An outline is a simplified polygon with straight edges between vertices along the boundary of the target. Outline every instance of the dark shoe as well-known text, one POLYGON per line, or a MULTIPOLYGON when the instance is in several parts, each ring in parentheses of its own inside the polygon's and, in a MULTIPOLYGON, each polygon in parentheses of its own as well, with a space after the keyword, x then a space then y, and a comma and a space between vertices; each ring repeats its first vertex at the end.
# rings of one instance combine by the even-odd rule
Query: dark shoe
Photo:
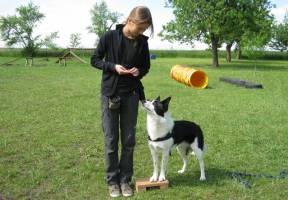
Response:
POLYGON ((131 188, 128 183, 121 183, 121 187, 122 193, 124 197, 128 197, 133 196, 133 192, 131 188))
POLYGON ((111 197, 119 197, 121 193, 120 194, 120 189, 118 185, 109 185, 109 193, 111 197))

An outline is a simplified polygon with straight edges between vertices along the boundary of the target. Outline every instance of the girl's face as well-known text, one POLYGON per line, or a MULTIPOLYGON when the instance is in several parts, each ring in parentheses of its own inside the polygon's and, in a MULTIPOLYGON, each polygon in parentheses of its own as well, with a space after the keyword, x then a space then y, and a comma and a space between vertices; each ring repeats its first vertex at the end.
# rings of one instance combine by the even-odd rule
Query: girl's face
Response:
POLYGON ((141 35, 148 29, 150 25, 146 23, 138 24, 137 24, 132 21, 133 20, 129 18, 128 20, 129 28, 130 31, 133 36, 135 37, 139 35, 141 35))

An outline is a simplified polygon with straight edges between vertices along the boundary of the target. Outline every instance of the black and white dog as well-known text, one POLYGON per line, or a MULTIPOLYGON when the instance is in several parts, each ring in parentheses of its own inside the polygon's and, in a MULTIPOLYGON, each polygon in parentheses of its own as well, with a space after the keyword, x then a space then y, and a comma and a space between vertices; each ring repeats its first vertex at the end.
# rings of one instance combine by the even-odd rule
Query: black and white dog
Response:
POLYGON ((193 154, 196 155, 200 164, 201 173, 200 180, 202 181, 206 179, 205 175, 203 157, 207 149, 207 147, 204 142, 204 138, 200 126, 193 122, 187 121, 174 121, 170 116, 168 112, 168 107, 171 97, 169 97, 162 101, 160 101, 160 96, 155 100, 150 101, 148 100, 142 100, 142 107, 147 113, 147 127, 149 143, 149 147, 151 151, 152 159, 153 157, 154 171, 152 177, 150 178, 150 182, 162 181, 166 180, 165 175, 166 167, 168 163, 168 157, 172 148, 176 146, 179 153, 182 157, 184 162, 183 168, 177 172, 179 173, 183 173, 186 171, 188 162, 188 152, 191 148, 193 150, 193 154), (158 179, 158 154, 162 154, 162 160, 161 171, 158 179))

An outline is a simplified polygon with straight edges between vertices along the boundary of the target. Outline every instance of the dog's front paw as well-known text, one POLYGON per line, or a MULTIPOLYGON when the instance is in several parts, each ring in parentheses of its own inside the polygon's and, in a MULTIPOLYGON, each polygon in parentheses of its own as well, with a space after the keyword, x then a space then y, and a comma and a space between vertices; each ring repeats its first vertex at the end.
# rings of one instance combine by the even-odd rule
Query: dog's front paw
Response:
POLYGON ((154 176, 150 177, 150 182, 157 182, 157 176, 152 175, 154 176))
POLYGON ((166 180, 166 179, 164 175, 160 175, 159 178, 160 183, 161 182, 166 180))
POLYGON ((206 180, 205 175, 203 178, 201 175, 200 180, 201 181, 205 181, 206 180))
POLYGON ((185 172, 186 171, 182 169, 177 172, 181 174, 185 172))

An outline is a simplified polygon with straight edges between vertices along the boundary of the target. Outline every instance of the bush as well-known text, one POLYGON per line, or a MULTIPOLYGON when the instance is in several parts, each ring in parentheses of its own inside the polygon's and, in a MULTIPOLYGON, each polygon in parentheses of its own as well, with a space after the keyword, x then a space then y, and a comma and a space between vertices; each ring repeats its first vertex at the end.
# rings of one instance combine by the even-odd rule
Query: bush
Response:
MULTIPOLYGON (((156 55, 156 58, 208 58, 212 58, 212 52, 209 50, 150 50, 150 54, 152 54, 156 55)), ((271 60, 287 60, 288 58, 288 54, 284 52, 270 51, 265 51, 264 54, 258 59, 271 60)), ((65 54, 65 49, 52 50, 50 49, 41 49, 35 53, 35 57, 59 57, 65 54)), ((22 52, 20 48, 0 48, 0 57, 25 57, 22 52)), ((72 49, 73 53, 80 57, 84 57, 82 56, 88 57, 92 56, 93 52, 94 51, 90 49, 88 50, 76 49, 72 49)), ((226 58, 226 51, 222 50, 218 50, 218 56, 221 60, 226 58)), ((231 53, 232 59, 237 57, 236 56, 236 52, 232 51, 231 53)), ((243 55, 242 56, 243 60, 248 58, 243 55)))

